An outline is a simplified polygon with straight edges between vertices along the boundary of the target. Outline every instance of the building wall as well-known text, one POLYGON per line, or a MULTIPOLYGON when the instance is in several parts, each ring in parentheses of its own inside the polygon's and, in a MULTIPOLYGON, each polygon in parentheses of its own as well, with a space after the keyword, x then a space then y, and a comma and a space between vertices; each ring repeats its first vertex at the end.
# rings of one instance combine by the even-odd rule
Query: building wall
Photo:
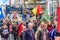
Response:
MULTIPOLYGON (((34 8, 35 7, 35 5, 33 0, 26 0, 25 3, 26 4, 26 8, 34 8)), ((14 5, 15 6, 16 5, 16 6, 19 6, 22 5, 24 7, 23 5, 24 5, 23 0, 19 0, 17 1, 17 0, 11 0, 11 5, 14 5)), ((41 0, 38 0, 36 1, 36 6, 39 2, 42 6, 45 7, 45 3, 47 2, 44 0, 42 1, 41 0), (41 2, 40 1, 41 1, 41 2)))

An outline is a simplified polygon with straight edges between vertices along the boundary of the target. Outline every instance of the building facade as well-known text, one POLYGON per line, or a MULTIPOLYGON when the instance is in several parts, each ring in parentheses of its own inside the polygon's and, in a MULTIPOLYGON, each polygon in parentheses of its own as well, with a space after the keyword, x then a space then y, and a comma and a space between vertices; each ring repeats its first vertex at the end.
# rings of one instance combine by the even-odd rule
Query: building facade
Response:
MULTIPOLYGON (((31 9, 31 8, 35 8, 37 4, 39 4, 43 7, 42 8, 48 11, 48 13, 54 13, 55 10, 57 6, 57 0, 24 0, 26 1, 22 0, 17 0, 19 1, 15 0, 8 0, 7 4, 9 4, 9 5, 18 7, 23 6, 23 9, 25 7, 31 9)), ((60 0, 58 0, 59 2, 60 2, 60 0)), ((2 1, 5 2, 7 1, 2 1)), ((60 3, 59 3, 59 4, 60 4, 60 3)))

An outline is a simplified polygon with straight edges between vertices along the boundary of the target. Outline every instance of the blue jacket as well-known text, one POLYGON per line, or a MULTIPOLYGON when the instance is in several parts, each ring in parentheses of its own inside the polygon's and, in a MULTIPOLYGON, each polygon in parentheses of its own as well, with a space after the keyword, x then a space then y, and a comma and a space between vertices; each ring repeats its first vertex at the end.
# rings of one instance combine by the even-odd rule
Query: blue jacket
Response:
POLYGON ((34 31, 32 30, 26 30, 25 35, 25 40, 35 40, 34 33, 34 31))
POLYGON ((52 40, 55 40, 55 38, 54 38, 56 34, 56 30, 54 29, 50 31, 50 36, 52 40))
POLYGON ((26 19, 26 14, 22 13, 22 20, 25 21, 26 19))

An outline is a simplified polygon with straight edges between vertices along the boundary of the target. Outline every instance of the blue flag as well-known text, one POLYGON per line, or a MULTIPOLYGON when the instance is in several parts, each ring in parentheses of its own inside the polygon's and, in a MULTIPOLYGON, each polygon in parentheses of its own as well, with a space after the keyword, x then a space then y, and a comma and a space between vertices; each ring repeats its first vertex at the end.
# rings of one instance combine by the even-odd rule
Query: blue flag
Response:
POLYGON ((0 7, 0 19, 5 17, 5 15, 2 7, 0 7))

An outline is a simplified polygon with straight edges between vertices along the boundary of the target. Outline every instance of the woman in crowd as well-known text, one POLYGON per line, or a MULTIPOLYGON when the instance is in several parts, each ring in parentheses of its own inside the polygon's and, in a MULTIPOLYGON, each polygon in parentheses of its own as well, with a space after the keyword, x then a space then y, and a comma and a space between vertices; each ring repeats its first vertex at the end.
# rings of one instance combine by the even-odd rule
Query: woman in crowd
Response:
POLYGON ((52 30, 52 23, 49 19, 48 21, 47 25, 48 24, 47 28, 49 32, 52 30))
POLYGON ((2 36, 1 34, 2 40, 8 40, 9 34, 9 30, 6 24, 4 23, 3 22, 3 26, 1 30, 2 36))

